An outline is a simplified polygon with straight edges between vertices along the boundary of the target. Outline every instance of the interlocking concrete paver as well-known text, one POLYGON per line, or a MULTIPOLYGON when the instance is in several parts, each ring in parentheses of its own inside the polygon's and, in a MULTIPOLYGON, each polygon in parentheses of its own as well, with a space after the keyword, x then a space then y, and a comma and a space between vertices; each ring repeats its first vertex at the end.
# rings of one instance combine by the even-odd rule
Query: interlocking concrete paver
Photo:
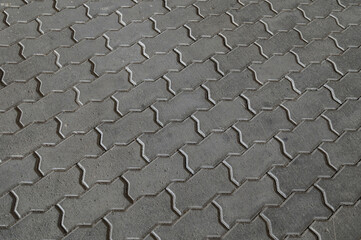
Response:
POLYGON ((324 239, 336 240, 340 237, 347 240, 357 239, 361 237, 361 232, 358 226, 359 221, 360 223, 361 209, 361 201, 359 201, 353 206, 343 206, 327 221, 317 221, 312 224, 311 227, 316 233, 324 239), (328 229, 334 229, 331 231, 328 229))
POLYGON ((309 65, 304 69, 299 72, 291 72, 288 76, 292 81, 295 87, 299 92, 303 92, 307 89, 318 89, 328 81, 326 80, 337 80, 342 76, 335 71, 331 63, 327 61, 324 61, 320 63, 313 63, 309 65))
POLYGON ((185 68, 178 72, 171 72, 167 73, 164 77, 170 81, 169 87, 173 92, 177 93, 183 90, 187 90, 191 89, 193 90, 206 80, 216 80, 222 77, 216 70, 215 67, 215 63, 208 59, 207 61, 200 63, 195 62, 195 63, 189 65, 185 68))
POLYGON ((16 206, 14 210, 22 216, 23 216, 30 211, 34 211, 45 210, 66 196, 76 196, 85 190, 83 188, 79 183, 79 181, 81 174, 80 170, 75 167, 73 167, 65 172, 53 172, 31 185, 20 185, 19 187, 15 188, 14 192, 19 199, 16 206), (55 192, 52 190, 56 189, 55 192))
POLYGON ((134 200, 141 196, 148 195, 154 195, 172 182, 175 181, 183 181, 188 178, 190 174, 184 167, 185 159, 180 153, 176 153, 169 157, 160 157, 154 160, 146 166, 140 170, 129 171, 123 174, 123 178, 127 180, 128 184, 128 195, 134 200))
POLYGON ((120 113, 124 115, 130 111, 142 111, 153 103, 159 99, 169 99, 173 96, 167 89, 167 82, 161 78, 153 82, 144 82, 138 86, 132 89, 128 92, 120 92, 114 95, 115 99, 117 99, 117 109, 120 113))
POLYGON ((53 170, 60 169, 64 169, 68 168, 86 156, 97 156, 103 152, 101 148, 97 146, 96 142, 97 142, 98 135, 95 131, 91 131, 84 135, 74 135, 61 142, 53 147, 43 147, 36 151, 39 156, 40 156, 41 160, 39 164, 39 168, 43 173, 47 173, 53 170), (61 155, 58 153, 64 153, 61 155))
POLYGON ((248 181, 243 184, 235 191, 230 195, 222 195, 215 200, 222 208, 223 217, 224 221, 230 225, 237 220, 242 221, 251 221, 262 209, 266 205, 279 205, 284 200, 281 196, 274 191, 274 182, 269 176, 265 175, 263 178, 258 181, 248 181))
POLYGON ((133 142, 126 146, 115 146, 111 148, 101 156, 97 158, 91 157, 87 157, 78 163, 84 171, 84 182, 89 186, 90 186, 97 182, 109 182, 124 172, 129 169, 138 169, 144 166, 146 162, 141 156, 141 147, 137 142, 133 142))
POLYGON ((323 204, 323 200, 322 193, 315 188, 311 188, 306 192, 296 193, 290 197, 278 208, 274 208, 274 207, 266 209, 263 213, 272 228, 271 234, 276 237, 281 239, 290 234, 300 234, 312 223, 315 218, 326 220, 332 213, 330 209, 323 204))
POLYGON ((273 166, 280 165, 284 165, 288 163, 288 159, 282 153, 280 144, 274 139, 272 139, 266 143, 257 143, 253 145, 246 151, 242 155, 238 156, 229 156, 225 161, 230 167, 230 171, 232 172, 232 176, 233 180, 239 184, 243 182, 247 179, 258 179, 273 166))
POLYGON ((293 29, 292 30, 285 32, 279 32, 273 36, 267 39, 261 39, 257 41, 260 45, 262 48, 262 52, 269 57, 270 57, 275 54, 284 54, 286 53, 296 46, 303 46, 307 44, 300 38, 300 37, 299 33, 293 29))
POLYGON ((171 208, 171 195, 165 191, 163 191, 154 197, 146 197, 142 198, 125 211, 120 211, 112 212, 105 218, 113 225, 112 233, 112 237, 122 239, 131 238, 140 238, 144 236, 149 232, 159 223, 169 223, 173 221, 177 216, 175 212, 171 208), (126 227, 120 227, 122 226, 128 226, 126 227))
POLYGON ((361 187, 357 184, 361 176, 360 171, 361 173, 361 166, 359 163, 358 166, 346 166, 343 168, 330 179, 321 179, 317 184, 325 193, 325 198, 330 205, 336 210, 341 204, 348 203, 354 203, 360 198, 361 194, 361 187))
POLYGON ((292 192, 299 191, 306 191, 319 177, 325 178, 330 177, 334 174, 334 170, 329 166, 327 164, 326 157, 321 152, 317 150, 311 154, 301 154, 290 163, 286 166, 282 167, 277 166, 269 172, 276 178, 279 185, 279 190, 286 196, 290 195, 292 192))
POLYGON ((330 143, 323 143, 320 148, 324 150, 327 153, 330 164, 334 167, 338 169, 343 165, 350 164, 356 164, 360 159, 361 151, 358 147, 359 142, 361 139, 361 135, 360 131, 347 131, 334 142, 330 143), (346 148, 349 151, 341 151, 346 148))
POLYGON ((360 82, 361 60, 361 6, 359 0, 13 0, 0 2, 0 121, 0 240, 7 240, 106 240, 138 239, 153 240, 203 239, 296 240, 359 240, 361 141, 361 86, 360 82))
POLYGON ((227 169, 224 165, 220 164, 216 168, 212 169, 202 169, 192 177, 184 183, 177 182, 172 184, 168 187, 174 194, 176 196, 174 205, 181 213, 191 208, 202 208, 207 202, 211 198, 218 193, 231 193, 235 189, 235 185, 231 183, 228 177, 228 173, 227 169), (204 187, 208 185, 210 187, 204 187))
POLYGON ((196 145, 190 144, 185 146, 181 148, 183 154, 185 154, 187 158, 187 164, 191 169, 195 171, 202 167, 214 167, 218 165, 228 154, 239 154, 243 152, 244 148, 239 142, 239 137, 236 131, 232 129, 229 129, 222 133, 214 133, 208 136, 201 142, 196 145))

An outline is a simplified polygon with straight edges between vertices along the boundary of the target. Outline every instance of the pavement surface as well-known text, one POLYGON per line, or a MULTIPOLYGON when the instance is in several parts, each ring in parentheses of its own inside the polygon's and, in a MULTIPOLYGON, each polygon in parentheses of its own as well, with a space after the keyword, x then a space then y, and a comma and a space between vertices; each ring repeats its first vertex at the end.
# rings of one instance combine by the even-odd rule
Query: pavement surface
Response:
POLYGON ((0 119, 0 240, 64 239, 69 240, 135 239, 190 240, 206 239, 247 240, 282 239, 295 240, 361 240, 361 2, 357 0, 154 0, 0 0, 0 9, 0 119))

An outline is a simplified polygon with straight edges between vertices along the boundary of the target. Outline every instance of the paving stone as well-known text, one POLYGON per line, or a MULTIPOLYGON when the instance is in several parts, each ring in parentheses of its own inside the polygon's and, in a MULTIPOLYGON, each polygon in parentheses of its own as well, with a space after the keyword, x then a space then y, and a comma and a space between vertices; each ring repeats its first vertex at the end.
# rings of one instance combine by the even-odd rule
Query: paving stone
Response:
POLYGON ((23 182, 26 183, 32 183, 39 179, 39 176, 35 170, 37 161, 37 159, 31 154, 26 157, 22 159, 11 159, 5 162, 1 166, 0 170, 1 176, 0 174, 0 179, 2 183, 0 189, 0 195, 2 195, 7 191, 14 187, 18 184, 23 182), (24 173, 21 175, 15 173, 20 170, 24 173))
POLYGON ((201 110, 207 110, 212 107, 212 104, 207 100, 206 95, 206 91, 202 88, 198 88, 193 91, 185 91, 180 93, 173 98, 166 101, 158 101, 151 106, 156 109, 157 115, 157 120, 163 125, 171 121, 182 121, 196 111, 201 110))
POLYGON ((337 109, 335 110, 327 110, 324 114, 327 118, 331 120, 332 128, 335 130, 340 134, 344 131, 347 130, 355 130, 359 128, 361 124, 360 114, 361 112, 361 107, 360 103, 361 99, 360 99, 356 101, 352 100, 347 101, 337 109))
POLYGON ((146 235, 155 225, 159 223, 172 222, 177 216, 171 208, 171 196, 167 192, 163 191, 155 197, 146 197, 142 198, 134 204, 129 207, 126 212, 122 211, 113 212, 106 216, 106 219, 114 226, 112 230, 112 235, 115 239, 138 238, 146 235), (120 227, 122 226, 128 226, 126 227, 120 227))
POLYGON ((5 46, 7 46, 19 41, 25 38, 35 38, 39 36, 40 36, 40 32, 37 31, 38 27, 38 23, 34 20, 27 23, 18 23, 6 28, 2 30, 2 32, 0 36, 0 45, 5 46))
POLYGON ((129 201, 125 197, 123 193, 124 191, 124 185, 121 180, 118 179, 110 184, 98 184, 96 185, 79 198, 67 198, 59 204, 64 209, 64 213, 62 217, 62 221, 65 227, 69 229, 79 224, 91 224, 95 220, 102 216, 105 212, 114 209, 119 210, 123 210, 130 205, 129 201))
POLYGON ((16 224, 11 227, 11 228, 0 231, 0 237, 3 239, 28 239, 26 238, 35 239, 43 238, 48 239, 56 239, 62 237, 64 234, 58 226, 58 222, 60 215, 58 211, 55 207, 53 207, 44 213, 33 213, 27 216, 20 221, 16 224))
POLYGON ((287 75, 291 79, 295 88, 300 92, 304 92, 307 89, 318 89, 328 81, 326 80, 335 80, 340 79, 341 75, 334 71, 334 69, 331 63, 327 61, 324 61, 320 63, 313 63, 307 66, 306 68, 299 72, 293 72, 287 75))
POLYGON ((293 90, 291 83, 286 79, 284 78, 279 81, 272 81, 267 83, 260 88, 256 91, 253 90, 247 91, 242 95, 246 97, 248 103, 248 107, 254 112, 258 112, 262 110, 272 110, 285 100, 289 100, 294 99, 299 95, 293 90))
POLYGON ((79 183, 81 175, 80 170, 75 167, 73 167, 65 172, 53 172, 31 185, 21 185, 14 190, 15 193, 19 199, 15 208, 18 213, 23 216, 30 211, 34 211, 45 210, 66 196, 76 196, 84 191, 83 187, 79 183))
POLYGON ((294 9, 301 5, 302 4, 309 4, 310 2, 310 0, 291 0, 287 1, 279 0, 266 0, 271 4, 271 8, 279 13, 281 10, 294 9))
POLYGON ((361 45, 361 26, 353 25, 351 25, 342 32, 337 32, 331 33, 331 36, 335 38, 337 40, 337 44, 343 48, 344 49, 346 49, 350 47, 360 47, 361 45))
POLYGON ((35 55, 47 54, 60 46, 63 47, 71 47, 75 42, 71 38, 73 33, 70 29, 66 28, 60 31, 50 31, 43 35, 38 38, 26 38, 20 42, 23 46, 22 55, 28 58, 35 55))
POLYGON ((66 27, 75 22, 80 23, 84 23, 90 19, 87 16, 87 8, 84 6, 80 6, 76 8, 67 8, 52 15, 45 16, 41 16, 37 18, 41 22, 39 25, 39 30, 43 32, 46 32, 50 30, 60 30, 66 27))
POLYGON ((322 88, 317 91, 307 91, 296 100, 291 101, 287 101, 283 104, 290 112, 290 119, 297 123, 297 124, 306 119, 314 119, 327 109, 335 109, 340 105, 335 101, 333 100, 330 92, 326 88, 322 88))
POLYGON ((248 89, 252 89, 253 90, 257 89, 260 85, 256 81, 254 77, 254 73, 247 69, 246 69, 241 72, 231 72, 222 78, 217 81, 207 81, 204 85, 208 90, 208 96, 211 101, 216 102, 223 100, 232 100, 238 96, 243 92, 248 89))
POLYGON ((302 37, 309 42, 313 39, 322 39, 326 37, 332 32, 338 32, 342 31, 342 29, 337 23, 335 19, 331 17, 327 17, 327 18, 316 19, 306 25, 302 25, 296 26, 296 29, 300 31, 302 33, 302 37))
POLYGON ((38 86, 38 82, 33 79, 28 80, 30 81, 24 82, 14 82, 5 87, 1 89, 0 90, 0 95, 1 95, 3 99, 0 103, 0 111, 4 111, 17 104, 20 102, 25 101, 35 101, 40 98, 40 95, 37 90, 38 86))
POLYGON ((143 49, 146 54, 150 57, 154 55, 155 54, 164 54, 168 52, 177 46, 182 45, 188 45, 192 43, 193 41, 188 35, 188 31, 185 27, 181 27, 177 29, 168 29, 164 31, 160 34, 154 37, 150 38, 145 38, 140 41, 144 46, 143 49))
POLYGON ((260 50, 259 49, 256 45, 253 44, 246 47, 239 46, 228 53, 226 54, 216 54, 214 58, 217 62, 217 67, 221 72, 225 73, 231 70, 242 70, 253 62, 258 61, 256 62, 261 62, 265 60, 265 58, 260 54, 260 50))
POLYGON ((275 16, 271 17, 264 18, 263 20, 266 24, 268 28, 269 31, 273 34, 275 34, 280 31, 288 31, 292 29, 299 24, 305 24, 309 22, 303 17, 303 16, 300 10, 296 9, 295 9, 291 11, 285 11, 281 12, 275 16))
POLYGON ((164 14, 168 12, 166 8, 163 7, 163 1, 151 0, 144 0, 146 1, 141 1, 137 3, 133 6, 129 8, 123 8, 118 10, 121 14, 121 18, 123 23, 129 24, 130 22, 137 21, 142 21, 156 14, 164 14))
POLYGON ((54 120, 50 120, 45 123, 41 124, 33 124, 26 127, 17 132, 13 135, 0 135, 0 160, 4 160, 8 157, 15 156, 19 156, 23 157, 32 150, 39 147, 43 144, 52 144, 58 141, 60 138, 57 134, 58 123, 54 120), (28 137, 31 136, 31 138, 28 137))
POLYGON ((281 193, 285 196, 289 196, 292 192, 299 191, 305 191, 319 178, 329 178, 333 175, 335 171, 331 167, 327 165, 327 161, 325 155, 317 150, 310 154, 301 154, 286 166, 277 166, 269 172, 277 179, 281 193))
POLYGON ((37 77, 41 82, 39 90, 43 95, 45 95, 53 91, 63 91, 79 82, 84 81, 90 81, 95 79, 95 76, 91 72, 92 67, 90 62, 85 62, 79 65, 69 65, 62 68, 58 71, 53 74, 42 74, 37 77))
POLYGON ((358 58, 361 52, 361 48, 350 48, 344 52, 340 55, 336 56, 330 56, 329 59, 334 63, 335 67, 340 73, 345 74, 350 71, 360 71, 361 69, 361 64, 359 60, 358 62, 358 58))
POLYGON ((338 1, 334 0, 330 1, 320 0, 316 0, 311 3, 312 4, 305 5, 301 5, 300 8, 304 13, 307 18, 311 19, 320 18, 324 18, 328 16, 331 12, 336 11, 341 11, 342 7, 338 4, 338 1))
POLYGON ((207 135, 211 132, 216 131, 224 131, 237 121, 240 120, 247 120, 251 119, 252 115, 246 108, 242 100, 238 97, 231 101, 222 101, 208 111, 199 111, 192 115, 199 121, 198 126, 199 130, 205 135, 207 135))
POLYGON ((330 143, 326 143, 322 144, 321 148, 327 153, 330 164, 338 169, 343 165, 348 164, 356 164, 360 160, 361 152, 358 146, 361 139, 361 132, 359 131, 353 132, 355 131, 347 131, 334 142, 330 143))
POLYGON ((95 40, 84 39, 84 40, 80 42, 69 48, 67 47, 61 47, 55 51, 60 55, 59 58, 59 62, 61 65, 74 64, 79 64, 94 55, 103 55, 108 54, 109 50, 106 46, 106 39, 102 37, 100 37, 95 40))
MULTIPOLYGON (((156 22, 154 24, 154 28, 161 32, 162 32, 167 29, 174 29, 178 28, 187 23, 193 21, 198 21, 202 19, 197 13, 197 9, 195 6, 191 5, 187 7, 178 7, 174 8, 174 10, 169 12, 165 14, 161 14, 153 16, 152 15, 152 19, 156 22)), ((168 6, 169 4, 170 0, 169 2, 168 0, 168 6)))
POLYGON ((294 55, 290 53, 288 53, 282 56, 274 56, 269 59, 263 63, 261 64, 254 63, 249 67, 255 72, 255 76, 257 80, 263 84, 264 83, 271 80, 279 80, 285 75, 290 72, 297 71, 301 70, 302 69, 301 65, 298 64, 294 55))
POLYGON ((12 215, 12 211, 13 199, 10 195, 11 194, 7 194, 1 197, 0 198, 0 226, 3 227, 7 227, 15 221, 15 217, 12 215))
POLYGON ((323 117, 318 117, 315 121, 305 121, 298 125, 293 131, 289 132, 281 132, 276 136, 283 142, 283 150, 287 155, 291 157, 295 157, 299 153, 308 153, 313 151, 321 142, 328 141, 332 141, 336 139, 336 134, 330 130, 328 122, 323 117))
POLYGON ((0 112, 0 134, 5 133, 14 133, 21 128, 19 126, 17 123, 18 116, 18 112, 13 108, 5 112, 0 112))
POLYGON ((335 43, 332 39, 328 38, 327 38, 323 40, 315 40, 303 47, 296 47, 293 51, 297 54, 299 58, 301 63, 306 66, 307 65, 311 63, 318 62, 320 62, 329 57, 327 56, 340 54, 342 51, 336 47, 335 43))
POLYGON ((361 237, 361 232, 358 226, 359 221, 360 223, 361 209, 361 201, 359 201, 353 206, 342 206, 329 220, 325 221, 315 221, 310 227, 315 231, 324 239, 336 240, 341 238, 347 240, 356 239, 361 237))
POLYGON ((178 72, 169 72, 163 77, 170 81, 169 88, 176 93, 180 92, 182 90, 193 90, 201 84, 207 80, 216 80, 222 77, 216 70, 215 62, 209 60, 200 63, 196 62, 189 65, 185 68, 178 72))
POLYGON ((20 112, 19 122, 24 126, 34 122, 44 122, 59 113, 67 111, 75 111, 78 107, 75 101, 76 97, 76 93, 72 90, 69 90, 64 93, 60 93, 56 92, 48 95, 34 103, 23 103, 18 106, 20 112))
POLYGON ((185 7, 190 5, 195 2, 197 1, 195 0, 167 0, 167 7, 173 9, 177 7, 185 7))
POLYGON ((305 46, 306 44, 300 37, 299 33, 293 29, 287 32, 279 32, 270 38, 268 39, 261 39, 257 41, 261 46, 262 48, 262 52, 269 57, 270 57, 275 54, 284 54, 295 47, 296 46, 305 46))
POLYGON ((343 102, 348 99, 356 99, 360 97, 361 97, 361 72, 357 73, 349 73, 338 81, 334 81, 327 83, 327 87, 328 86, 332 89, 333 89, 335 95, 337 99, 343 102))
POLYGON ((281 130, 289 130, 293 129, 293 124, 287 119, 287 115, 286 111, 279 107, 272 111, 265 111, 260 113, 250 120, 248 121, 239 121, 235 126, 240 132, 241 136, 241 140, 244 144, 249 145, 255 142, 266 142, 275 135, 281 130))
MULTIPOLYGON (((152 37, 156 36, 157 32, 153 29, 153 24, 150 20, 146 20, 142 22, 133 22, 130 24, 116 31, 109 31, 104 34, 109 38, 109 45, 113 48, 115 48, 119 46, 129 46, 136 42, 138 40, 144 37, 152 37)), ((162 15, 156 15, 159 16, 164 16, 162 15)))
POLYGON ((97 16, 98 15, 107 15, 111 13, 120 8, 126 8, 134 6, 134 2, 130 0, 124 0, 120 1, 116 0, 104 0, 100 1, 94 0, 92 1, 88 1, 84 4, 89 8, 88 13, 93 17, 97 16))
POLYGON ((160 157, 154 160, 150 163, 140 170, 129 171, 121 176, 128 181, 128 195, 134 200, 141 196, 148 195, 155 195, 163 189, 172 182, 179 181, 184 181, 188 178, 190 174, 184 167, 185 159, 180 153, 176 153, 169 157, 160 157))
POLYGON ((142 54, 142 49, 140 45, 136 44, 130 47, 120 47, 108 54, 104 56, 96 56, 90 59, 94 65, 94 72, 99 76, 106 72, 117 72, 122 69, 126 66, 132 63, 140 63, 146 59, 142 54), (114 61, 117 59, 122 59, 119 61, 114 61))
POLYGON ((232 48, 236 48, 238 46, 246 46, 254 42, 258 39, 264 39, 268 38, 272 35, 266 31, 265 27, 262 23, 258 22, 254 23, 246 23, 233 30, 226 30, 221 33, 221 35, 225 37, 226 45, 232 48))
POLYGON ((228 173, 227 169, 224 165, 220 164, 216 168, 212 169, 203 169, 196 174, 194 176, 183 183, 173 183, 168 187, 174 194, 176 196, 174 206, 177 210, 178 209, 181 213, 190 208, 203 208, 207 201, 215 195, 219 193, 231 193, 235 188, 235 187, 228 178, 228 173))
POLYGON ((331 14, 337 18, 338 22, 341 26, 346 27, 349 25, 357 25, 361 23, 361 14, 360 16, 361 10, 361 6, 351 6, 353 7, 348 7, 348 8, 342 11, 334 12, 331 14))
POLYGON ((114 95, 115 99, 118 101, 117 106, 117 110, 123 115, 127 114, 130 111, 142 111, 149 106, 155 102, 159 99, 170 99, 172 95, 167 89, 167 82, 161 78, 153 82, 144 82, 132 89, 128 92, 119 92, 114 95))
POLYGON ((115 104, 112 99, 108 99, 103 102, 92 102, 80 108, 74 112, 65 112, 58 115, 58 119, 62 124, 59 130, 60 133, 64 135, 64 136, 74 132, 85 132, 95 125, 105 121, 113 121, 118 118, 118 114, 114 110, 115 104))
POLYGON ((212 38, 201 38, 197 41, 191 45, 179 46, 175 49, 178 53, 179 51, 180 61, 183 63, 187 65, 193 62, 202 62, 209 58, 216 53, 224 54, 229 51, 228 50, 225 45, 224 46, 223 39, 219 36, 217 35, 212 38))
POLYGON ((233 180, 239 184, 240 184, 247 179, 257 179, 261 178, 264 173, 269 170, 272 166, 283 165, 288 164, 288 159, 282 154, 280 145, 274 138, 265 143, 257 143, 251 146, 249 149, 239 156, 235 155, 233 156, 229 156, 225 161, 230 168, 232 175, 233 180))
POLYGON ((119 21, 120 17, 117 13, 113 13, 107 16, 99 16, 83 24, 75 24, 71 26, 71 28, 74 32, 73 38, 77 41, 79 41, 86 38, 95 38, 99 36, 103 33, 110 30, 117 30, 121 28, 122 26, 119 21))
POLYGON ((130 90, 132 86, 128 80, 129 74, 124 70, 119 71, 121 72, 115 73, 107 73, 102 75, 98 78, 91 82, 82 82, 78 84, 75 88, 79 90, 80 94, 78 92, 78 98, 81 103, 84 104, 90 101, 101 101, 110 95, 118 91, 125 91, 130 90))
POLYGON ((280 207, 274 208, 270 208, 266 209, 263 213, 267 219, 270 223, 272 228, 271 233, 278 238, 283 238, 289 234, 301 234, 313 221, 316 217, 320 219, 327 219, 331 215, 332 211, 324 205, 322 195, 319 191, 314 188, 310 188, 307 192, 303 193, 296 193, 287 199, 280 207))
POLYGON ((356 166, 346 166, 343 168, 331 178, 327 179, 321 179, 317 184, 325 193, 325 198, 328 204, 330 204, 336 210, 340 205, 352 203, 353 205, 360 198, 361 194, 361 189, 358 183, 361 178, 361 165, 359 164, 356 166))
POLYGON ((317 239, 316 235, 309 230, 307 229, 302 235, 298 236, 292 236, 285 239, 289 240, 317 240, 317 239))
POLYGON ((62 0, 60 1, 56 1, 55 6, 56 9, 59 10, 66 8, 75 8, 81 5, 86 2, 88 1, 84 0, 62 0))
POLYGON ((55 1, 48 1, 44 2, 38 1, 32 1, 18 8, 7 8, 5 11, 7 15, 6 22, 11 25, 18 22, 29 22, 29 21, 34 19, 40 15, 52 15, 55 13, 55 9, 53 7, 55 1))
POLYGON ((230 16, 226 14, 221 14, 223 15, 212 15, 198 22, 190 22, 185 25, 190 29, 189 32, 190 36, 194 38, 194 39, 198 39, 202 37, 211 37, 215 35, 221 31, 227 29, 234 29, 236 26, 231 22, 231 18, 230 16))
POLYGON ((222 208, 223 218, 226 223, 230 225, 237 220, 242 221, 251 221, 262 209, 266 205, 278 205, 282 203, 283 199, 281 196, 274 191, 274 187, 275 183, 269 176, 265 175, 263 178, 258 181, 248 181, 243 184, 235 191, 230 195, 222 195, 215 200, 222 208))
POLYGON ((75 230, 65 237, 64 240, 106 240, 106 238, 108 231, 108 226, 103 222, 105 221, 100 221, 92 228, 90 228, 80 227, 75 230))
POLYGON ((225 234, 222 239, 229 240, 238 240, 241 236, 247 239, 269 240, 271 239, 268 235, 267 227, 265 222, 259 217, 257 217, 250 223, 238 223, 225 234))
POLYGON ((212 205, 208 205, 205 209, 201 210, 193 210, 187 213, 178 221, 174 225, 170 226, 162 226, 155 229, 155 234, 163 239, 174 239, 174 236, 179 236, 179 240, 193 239, 202 239, 205 237, 210 235, 215 236, 220 236, 225 232, 226 228, 220 224, 217 218, 218 214, 217 208, 212 205), (184 231, 185 228, 188 231, 184 231))
POLYGON ((32 240, 37 239, 118 239, 195 239, 284 239, 301 240, 360 239, 358 212, 360 195, 361 139, 360 39, 361 7, 359 0, 70 0, 13 0, 0 2, 0 67, 0 192, 0 239, 32 240))
POLYGON ((27 81, 42 73, 49 72, 57 72, 58 68, 55 63, 56 62, 56 58, 55 54, 51 54, 47 55, 42 55, 34 56, 23 61, 18 64, 8 64, 1 66, 1 70, 3 73, 1 78, 4 83, 9 84, 15 81, 27 81))
POLYGON ((35 152, 40 156, 41 160, 39 164, 39 168, 43 173, 47 173, 51 171, 51 170, 66 169, 73 165, 78 161, 87 156, 95 156, 100 155, 103 151, 97 144, 98 135, 95 131, 91 131, 84 135, 73 135, 60 143, 53 147, 43 147, 35 152), (63 155, 59 155, 58 153, 63 153, 63 155))
POLYGON ((102 138, 100 143, 108 148, 114 144, 126 144, 130 142, 135 138, 145 132, 154 132, 160 128, 155 121, 155 113, 150 109, 148 108, 142 112, 133 112, 128 114, 116 121, 111 123, 106 122, 99 126, 98 129, 102 134, 102 138))
POLYGON ((249 4, 243 7, 241 7, 237 9, 232 9, 228 11, 233 17, 233 20, 238 26, 243 24, 244 23, 253 23, 262 18, 265 16, 269 16, 271 17, 275 15, 275 14, 271 9, 269 4, 265 1, 260 1, 258 2, 252 2, 249 4))
POLYGON ((127 68, 131 74, 131 81, 138 84, 144 81, 151 80, 155 80, 164 75, 170 71, 179 71, 181 68, 181 64, 177 61, 178 57, 175 52, 168 52, 170 53, 159 55, 155 55, 149 59, 148 59, 140 64, 132 64, 127 68))
POLYGON ((183 145, 187 143, 196 143, 202 139, 195 131, 196 127, 194 121, 188 118, 182 122, 173 122, 169 124, 155 133, 151 134, 146 133, 142 135, 139 139, 144 145, 144 155, 150 160, 151 160, 158 156, 170 155, 183 145))
POLYGON ((87 157, 78 163, 84 170, 84 182, 89 186, 90 186, 97 182, 109 182, 119 176, 124 172, 129 169, 138 169, 142 167, 146 164, 145 160, 141 156, 141 147, 137 142, 133 142, 126 146, 114 146, 98 158, 93 158, 87 157))
POLYGON ((197 1, 194 5, 200 10, 198 10, 201 16, 204 17, 211 15, 221 14, 225 12, 230 9, 237 9, 242 6, 237 0, 212 0, 208 1, 197 1))
POLYGON ((15 44, 9 47, 1 46, 0 47, 0 65, 2 65, 8 63, 16 63, 21 61, 22 59, 20 55, 21 49, 20 45, 15 44))
POLYGON ((196 145, 192 144, 187 145, 181 148, 181 152, 185 155, 187 159, 187 163, 188 167, 194 171, 198 170, 200 168, 204 168, 209 167, 213 168, 219 164, 229 154, 239 154, 243 152, 244 148, 239 142, 239 137, 236 131, 232 129, 229 129, 224 132, 218 133, 214 133, 208 136, 196 145))

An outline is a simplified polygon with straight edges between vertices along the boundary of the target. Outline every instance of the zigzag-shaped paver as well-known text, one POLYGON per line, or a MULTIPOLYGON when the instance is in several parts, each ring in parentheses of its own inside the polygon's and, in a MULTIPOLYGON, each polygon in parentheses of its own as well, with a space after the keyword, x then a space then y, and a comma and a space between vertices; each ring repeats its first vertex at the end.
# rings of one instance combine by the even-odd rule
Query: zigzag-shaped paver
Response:
POLYGON ((361 112, 361 4, 357 0, 67 0, 13 0, 0 3, 0 240, 128 240, 132 239, 159 240, 243 239, 252 240, 360 240, 361 112))

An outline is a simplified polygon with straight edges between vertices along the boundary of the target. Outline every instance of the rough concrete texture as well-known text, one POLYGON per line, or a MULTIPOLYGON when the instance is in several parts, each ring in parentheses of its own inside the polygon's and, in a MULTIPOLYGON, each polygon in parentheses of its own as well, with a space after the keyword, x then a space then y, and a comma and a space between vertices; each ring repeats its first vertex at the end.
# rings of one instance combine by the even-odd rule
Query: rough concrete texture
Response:
POLYGON ((0 0, 0 129, 0 240, 106 240, 140 239, 153 240, 196 240, 200 239, 251 240, 361 240, 361 0, 0 0))

